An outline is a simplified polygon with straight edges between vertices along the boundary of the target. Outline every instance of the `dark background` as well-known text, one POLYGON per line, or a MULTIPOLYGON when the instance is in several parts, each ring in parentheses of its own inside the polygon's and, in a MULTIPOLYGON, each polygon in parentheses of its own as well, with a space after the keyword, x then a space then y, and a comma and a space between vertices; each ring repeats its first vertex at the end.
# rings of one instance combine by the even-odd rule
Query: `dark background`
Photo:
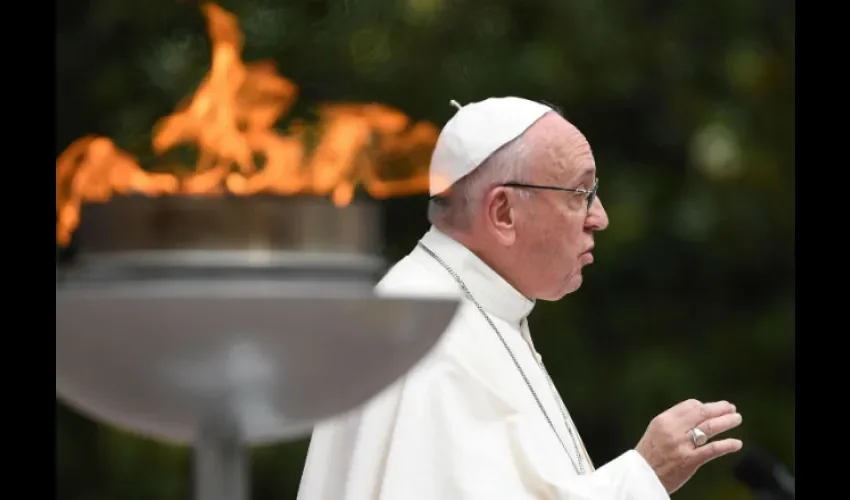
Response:
MULTIPOLYGON (((242 1, 217 3, 238 16, 245 36, 244 60, 274 59, 282 75, 299 85, 299 97, 291 116, 309 115, 313 104, 329 101, 380 102, 441 126, 451 115, 450 98, 462 103, 499 95, 516 95, 554 103, 584 132, 593 147, 600 176, 600 193, 612 223, 597 239, 596 262, 587 272, 583 288, 558 303, 539 303, 530 321, 537 343, 597 466, 635 445, 652 417, 682 399, 727 399, 737 404, 745 423, 733 433, 749 444, 761 446, 794 471, 795 371, 794 64, 795 4, 789 1, 721 0, 713 2, 493 0, 328 0, 242 1)), ((139 158, 150 158, 151 127, 194 91, 208 69, 210 46, 198 2, 162 0, 142 2, 78 0, 57 2, 57 156, 77 137, 92 133, 103 135, 139 158)), ((57 500, 165 500, 190 498, 190 455, 187 449, 160 444, 93 423, 57 403, 57 500)), ((253 498, 258 500, 294 498, 307 445, 307 440, 256 450, 252 458, 253 498)), ((383 200, 388 262, 403 256, 427 228, 425 195, 383 200)), ((683 500, 755 498, 731 474, 732 459, 723 458, 707 465, 674 497, 683 500)))

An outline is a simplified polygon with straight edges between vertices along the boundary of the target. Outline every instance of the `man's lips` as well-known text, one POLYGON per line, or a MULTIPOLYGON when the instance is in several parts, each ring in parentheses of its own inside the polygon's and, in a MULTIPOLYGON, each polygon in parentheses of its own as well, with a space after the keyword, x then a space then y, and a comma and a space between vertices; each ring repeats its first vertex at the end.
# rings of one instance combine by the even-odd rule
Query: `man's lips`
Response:
POLYGON ((592 246, 580 255, 580 261, 585 265, 593 263, 594 260, 592 252, 594 248, 594 246, 592 246))

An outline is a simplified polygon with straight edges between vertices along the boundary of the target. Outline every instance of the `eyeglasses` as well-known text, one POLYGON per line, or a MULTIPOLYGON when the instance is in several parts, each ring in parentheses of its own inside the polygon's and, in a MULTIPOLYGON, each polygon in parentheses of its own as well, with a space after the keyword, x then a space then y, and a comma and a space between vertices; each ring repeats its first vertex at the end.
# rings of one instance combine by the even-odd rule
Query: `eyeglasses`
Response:
POLYGON ((552 186, 546 186, 511 182, 502 184, 501 185, 505 187, 512 187, 536 189, 540 189, 561 191, 570 192, 584 195, 587 201, 587 210, 589 211, 595 200, 597 194, 599 179, 596 178, 592 187, 590 190, 579 188, 568 188, 552 186))

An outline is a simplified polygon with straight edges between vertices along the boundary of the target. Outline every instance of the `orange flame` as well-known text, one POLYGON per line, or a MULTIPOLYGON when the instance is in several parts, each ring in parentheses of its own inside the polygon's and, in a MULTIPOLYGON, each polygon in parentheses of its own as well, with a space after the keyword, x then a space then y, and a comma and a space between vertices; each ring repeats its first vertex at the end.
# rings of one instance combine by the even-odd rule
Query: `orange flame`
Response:
POLYGON ((114 194, 125 195, 136 193, 148 196, 177 195, 252 195, 257 194, 329 196, 338 207, 350 204, 358 183, 373 197, 382 198, 428 192, 427 159, 437 139, 438 129, 429 122, 412 123, 404 113, 381 104, 319 104, 319 123, 313 127, 300 123, 283 135, 273 126, 290 108, 297 93, 297 86, 277 73, 275 66, 269 62, 245 63, 241 60, 242 38, 236 17, 215 4, 203 6, 212 45, 212 64, 209 72, 187 104, 155 125, 152 146, 155 153, 160 155, 181 144, 195 144, 199 151, 197 163, 189 175, 143 171, 136 159, 105 137, 89 136, 74 141, 57 159, 57 243, 66 246, 78 224, 82 204, 88 202, 107 202, 114 194), (382 168, 400 161, 412 161, 417 164, 401 178, 390 179, 380 175, 382 168), (309 132, 317 133, 318 143, 314 150, 306 152, 305 141, 309 132), (258 156, 263 159, 262 168, 255 163, 258 156))

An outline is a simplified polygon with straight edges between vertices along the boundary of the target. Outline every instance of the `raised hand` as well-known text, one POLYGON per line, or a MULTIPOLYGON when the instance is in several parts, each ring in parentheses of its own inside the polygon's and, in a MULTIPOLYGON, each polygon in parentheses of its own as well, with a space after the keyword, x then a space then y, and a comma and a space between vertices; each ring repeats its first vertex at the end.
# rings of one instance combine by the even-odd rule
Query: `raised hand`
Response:
POLYGON ((743 443, 737 439, 710 440, 717 435, 741 425, 742 417, 736 410, 735 406, 725 401, 705 403, 691 399, 678 404, 655 417, 648 426, 643 436, 635 448, 655 471, 667 491, 671 494, 689 480, 700 466, 716 458, 740 450, 743 443))

